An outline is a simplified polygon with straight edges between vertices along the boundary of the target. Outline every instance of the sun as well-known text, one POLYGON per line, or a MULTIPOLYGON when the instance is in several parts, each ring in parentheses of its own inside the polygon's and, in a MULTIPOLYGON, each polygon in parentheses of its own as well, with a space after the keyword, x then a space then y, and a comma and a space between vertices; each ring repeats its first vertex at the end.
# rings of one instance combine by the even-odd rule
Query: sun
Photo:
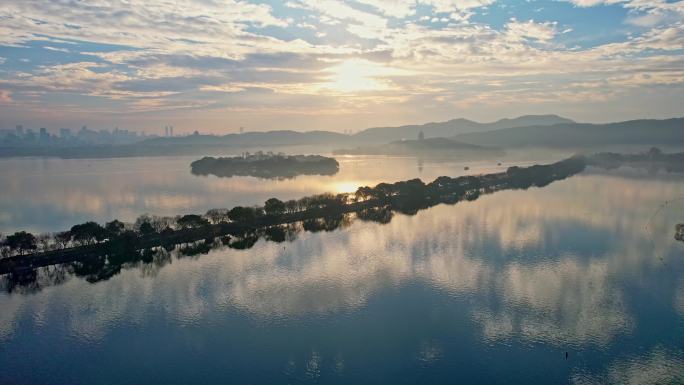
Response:
POLYGON ((342 92, 361 91, 385 90, 390 89, 389 81, 380 78, 389 75, 395 72, 391 69, 383 66, 366 60, 358 59, 349 59, 329 69, 332 74, 330 81, 324 84, 324 87, 333 90, 342 92))
POLYGON ((338 193, 351 193, 356 191, 361 184, 360 182, 339 182, 341 183, 336 183, 334 186, 334 190, 338 193))

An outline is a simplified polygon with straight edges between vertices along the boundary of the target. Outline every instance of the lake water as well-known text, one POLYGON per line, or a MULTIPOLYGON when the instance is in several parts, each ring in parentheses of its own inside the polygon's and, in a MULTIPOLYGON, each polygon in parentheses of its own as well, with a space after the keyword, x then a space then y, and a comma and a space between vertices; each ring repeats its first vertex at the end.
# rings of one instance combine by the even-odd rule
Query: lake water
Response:
MULTIPOLYGON (((442 175, 457 176, 466 173, 481 173, 504 169, 512 163, 497 166, 497 162, 448 162, 422 161, 412 158, 360 157, 339 157, 340 171, 332 176, 301 176, 294 179, 270 180, 248 177, 223 178, 212 176, 197 176, 190 173, 190 163, 198 157, 165 157, 157 158, 83 159, 31 158, 0 159, 0 184, 3 190, 0 196, 0 232, 5 233, 21 230, 39 232, 68 230, 74 224, 92 220, 102 223, 115 219, 134 221, 139 214, 172 215, 192 213, 204 213, 207 209, 260 204, 269 198, 291 199, 324 192, 350 192, 363 185, 374 185, 381 182, 392 182, 418 177, 429 182, 442 175)), ((552 160, 560 159, 561 154, 552 160)))
MULTIPOLYGON (((387 225, 355 220, 331 232, 305 232, 281 244, 260 239, 251 249, 239 250, 224 247, 196 257, 172 258, 170 263, 129 266, 108 279, 93 283, 69 274, 56 277, 43 270, 35 287, 0 292, 0 384, 204 384, 208 383, 471 384, 496 383, 646 384, 684 383, 684 243, 674 240, 674 224, 684 222, 684 177, 627 170, 605 171, 591 170, 543 188, 498 192, 470 202, 436 206, 411 216, 397 214, 387 225)), ((186 158, 144 160, 2 160, 2 182, 10 182, 1 199, 3 231, 21 228, 50 230, 64 228, 84 219, 133 218, 142 212, 169 214, 201 211, 209 207, 256 203, 272 196, 287 198, 416 176, 429 180, 437 176, 464 173, 462 164, 364 158, 343 159, 340 173, 333 177, 307 177, 286 181, 204 178, 189 175, 186 158)), ((493 165, 473 164, 470 173, 496 169, 493 165)))

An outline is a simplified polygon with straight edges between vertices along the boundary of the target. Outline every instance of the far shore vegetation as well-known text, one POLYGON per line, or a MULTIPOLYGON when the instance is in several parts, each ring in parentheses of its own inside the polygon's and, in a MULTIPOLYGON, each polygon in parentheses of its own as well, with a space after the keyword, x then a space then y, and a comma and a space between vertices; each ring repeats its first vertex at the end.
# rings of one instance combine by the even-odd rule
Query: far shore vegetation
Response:
POLYGON ((299 175, 333 175, 339 171, 339 163, 333 158, 317 155, 287 155, 280 153, 276 154, 271 152, 264 153, 260 151, 253 154, 245 153, 241 156, 231 157, 205 157, 191 163, 192 173, 196 175, 213 175, 221 177, 244 176, 251 176, 269 179, 281 179, 292 178, 299 175))
POLYGON ((647 152, 631 154, 625 154, 609 152, 598 153, 588 158, 589 165, 609 169, 624 167, 638 168, 653 171, 658 171, 662 170, 668 172, 684 172, 684 153, 665 153, 658 148, 653 147, 647 152))
POLYGON ((399 156, 415 156, 427 158, 436 158, 467 159, 472 160, 490 158, 504 155, 504 151, 499 148, 488 147, 469 144, 461 142, 448 138, 439 137, 433 138, 425 138, 421 130, 416 140, 401 140, 381 145, 373 146, 364 146, 346 149, 338 149, 333 151, 333 155, 376 155, 399 156))

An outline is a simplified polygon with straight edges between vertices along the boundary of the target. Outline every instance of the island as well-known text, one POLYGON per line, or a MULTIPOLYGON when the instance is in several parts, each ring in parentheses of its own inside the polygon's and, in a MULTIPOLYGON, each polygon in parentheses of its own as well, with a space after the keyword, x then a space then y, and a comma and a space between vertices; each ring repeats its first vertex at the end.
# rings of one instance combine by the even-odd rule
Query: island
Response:
POLYGON ((333 151, 333 155, 376 155, 399 156, 411 156, 427 158, 434 157, 443 158, 476 159, 489 158, 503 155, 504 151, 498 148, 480 146, 461 142, 447 138, 424 138, 420 137, 416 140, 401 140, 377 146, 365 146, 348 149, 340 149, 333 151))
POLYGON ((235 157, 205 157, 191 163, 191 172, 196 175, 213 175, 221 177, 248 176, 270 179, 283 179, 292 178, 299 175, 333 175, 339 171, 339 164, 335 159, 318 155, 289 155, 258 152, 254 154, 245 153, 244 155, 235 157))
POLYGON ((614 169, 624 166, 628 167, 645 169, 651 171, 656 171, 663 170, 669 172, 675 172, 679 173, 684 172, 684 152, 676 153, 665 153, 658 148, 653 147, 647 152, 632 154, 624 154, 608 152, 600 153, 588 157, 588 165, 609 169, 614 169))

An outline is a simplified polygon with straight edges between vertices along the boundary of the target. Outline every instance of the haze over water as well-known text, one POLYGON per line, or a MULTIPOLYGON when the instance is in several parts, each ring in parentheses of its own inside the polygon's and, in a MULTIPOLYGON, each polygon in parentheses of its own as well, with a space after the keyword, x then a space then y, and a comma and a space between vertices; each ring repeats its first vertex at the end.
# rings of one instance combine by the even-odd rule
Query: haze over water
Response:
MULTIPOLYGON (((0 295, 0 361, 14 370, 0 373, 1 383, 147 383, 151 379, 160 383, 580 383, 659 383, 684 377, 684 258, 684 244, 674 240, 674 224, 681 219, 684 177, 622 169, 609 172, 593 169, 543 188, 499 192, 455 205, 440 205, 409 216, 397 214, 388 225, 356 220, 331 232, 305 232, 284 244, 261 240, 248 250, 220 248, 196 257, 173 258, 169 265, 132 265, 107 280, 93 283, 66 274, 53 286, 45 272, 39 274, 39 291, 16 288, 0 295), (657 210, 666 201, 673 201, 666 210, 657 210)), ((371 180, 374 172, 358 173, 343 162, 339 180, 371 180)), ((385 172, 417 164, 400 159, 382 168, 385 172)), ((426 163, 420 176, 443 173, 444 164, 433 170, 426 163)), ((310 187, 338 178, 306 177, 310 187)), ((258 182, 267 184, 280 183, 286 193, 288 182, 258 182)), ((208 197, 223 196, 223 190, 208 197)))
MULTIPOLYGON (((90 220, 101 222, 117 219, 131 221, 143 213, 172 216, 193 213, 201 214, 212 208, 230 208, 237 205, 257 205, 272 197, 283 199, 295 199, 316 193, 333 192, 353 192, 360 186, 373 186, 382 182, 393 182, 417 177, 429 182, 442 175, 456 176, 461 174, 482 173, 504 170, 511 162, 497 166, 497 161, 450 161, 420 160, 412 158, 370 157, 363 156, 339 157, 340 171, 332 176, 299 176, 293 179, 273 180, 250 177, 221 178, 213 176, 196 176, 191 174, 189 164, 198 157, 176 157, 153 158, 75 159, 41 158, 20 158, 0 159, 0 181, 4 190, 0 198, 0 232, 26 230, 42 232, 68 230, 72 225, 90 220), (467 164, 471 170, 463 170, 467 164)), ((531 159, 557 160, 544 154, 531 159)), ((529 156, 525 161, 515 160, 515 164, 529 164, 529 156)))

